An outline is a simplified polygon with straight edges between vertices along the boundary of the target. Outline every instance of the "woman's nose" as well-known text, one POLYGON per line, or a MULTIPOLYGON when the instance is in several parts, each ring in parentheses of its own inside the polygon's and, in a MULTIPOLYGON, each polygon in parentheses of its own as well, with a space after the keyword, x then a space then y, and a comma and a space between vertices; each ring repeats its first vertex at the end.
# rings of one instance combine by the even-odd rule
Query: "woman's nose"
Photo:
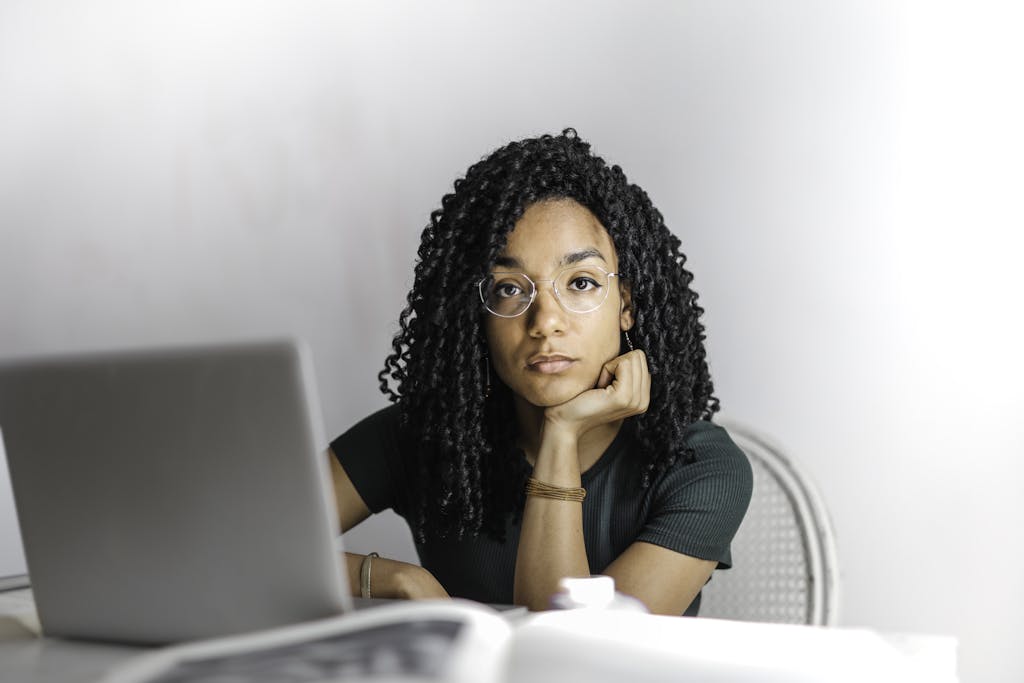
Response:
POLYGON ((529 317, 529 331, 532 336, 548 336, 559 333, 565 330, 565 312, 560 303, 550 282, 537 285, 537 293, 527 313, 529 317))

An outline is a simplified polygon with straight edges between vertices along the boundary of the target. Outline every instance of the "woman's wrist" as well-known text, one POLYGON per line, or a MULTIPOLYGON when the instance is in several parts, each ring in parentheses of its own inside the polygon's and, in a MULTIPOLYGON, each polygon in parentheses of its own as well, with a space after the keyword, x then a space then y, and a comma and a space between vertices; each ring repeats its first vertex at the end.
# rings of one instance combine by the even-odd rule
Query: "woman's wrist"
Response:
POLYGON ((579 487, 581 472, 578 454, 578 437, 572 429, 562 426, 545 424, 532 476, 548 484, 566 487, 579 487))
POLYGON ((544 415, 541 431, 541 442, 549 440, 556 444, 575 444, 584 430, 578 422, 566 418, 558 414, 557 410, 547 409, 544 415))
POLYGON ((575 429, 568 425, 562 423, 546 421, 541 432, 540 447, 540 451, 559 452, 567 452, 574 451, 578 448, 579 435, 575 429))

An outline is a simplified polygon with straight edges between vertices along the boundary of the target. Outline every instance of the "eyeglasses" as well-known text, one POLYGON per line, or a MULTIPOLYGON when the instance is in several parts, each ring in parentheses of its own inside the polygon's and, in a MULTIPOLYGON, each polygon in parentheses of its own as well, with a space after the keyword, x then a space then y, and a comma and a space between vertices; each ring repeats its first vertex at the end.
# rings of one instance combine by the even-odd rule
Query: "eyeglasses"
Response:
POLYGON ((620 277, 619 273, 610 273, 597 266, 574 266, 560 271, 552 279, 532 281, 525 273, 511 272, 496 272, 478 282, 479 295, 486 309, 494 315, 505 318, 512 318, 523 314, 536 299, 538 282, 551 282, 555 296, 564 310, 574 313, 589 313, 600 307, 607 297, 611 277, 620 277))

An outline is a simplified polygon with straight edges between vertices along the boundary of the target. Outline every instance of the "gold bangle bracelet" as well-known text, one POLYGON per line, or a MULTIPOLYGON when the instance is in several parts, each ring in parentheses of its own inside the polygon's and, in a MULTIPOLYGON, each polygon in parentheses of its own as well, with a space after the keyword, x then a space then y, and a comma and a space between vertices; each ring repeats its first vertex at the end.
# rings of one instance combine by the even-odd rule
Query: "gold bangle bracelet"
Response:
POLYGON ((583 502, 586 495, 586 490, 581 487, 565 487, 548 484, 532 477, 528 478, 525 490, 527 496, 533 496, 551 499, 578 502, 583 502))
POLYGON ((371 573, 372 559, 380 557, 377 552, 370 552, 362 561, 360 571, 360 593, 362 598, 372 598, 371 583, 371 573))

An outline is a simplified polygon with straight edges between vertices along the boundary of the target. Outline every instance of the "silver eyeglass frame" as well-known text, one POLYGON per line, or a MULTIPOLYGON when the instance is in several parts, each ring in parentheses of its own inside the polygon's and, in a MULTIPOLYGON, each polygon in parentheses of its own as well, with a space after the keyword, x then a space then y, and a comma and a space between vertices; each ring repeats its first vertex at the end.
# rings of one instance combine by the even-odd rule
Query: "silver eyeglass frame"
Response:
POLYGON ((606 290, 603 299, 592 308, 584 311, 577 311, 567 307, 556 284, 557 280, 565 271, 577 269, 579 266, 570 266, 557 271, 554 278, 534 280, 524 273, 517 271, 499 271, 481 279, 477 282, 478 295, 486 311, 495 316, 508 319, 519 317, 529 310, 536 298, 539 290, 538 283, 545 282, 551 283, 555 298, 562 309, 568 313, 577 314, 585 314, 593 312, 602 306, 608 298, 608 285, 610 285, 610 278, 615 277, 621 282, 621 274, 617 272, 608 272, 598 266, 590 266, 606 273, 607 279, 605 284, 606 290), (521 312, 512 315, 504 315, 496 312, 487 305, 487 298, 483 289, 484 283, 496 275, 521 275, 531 284, 532 288, 529 301, 521 312))

